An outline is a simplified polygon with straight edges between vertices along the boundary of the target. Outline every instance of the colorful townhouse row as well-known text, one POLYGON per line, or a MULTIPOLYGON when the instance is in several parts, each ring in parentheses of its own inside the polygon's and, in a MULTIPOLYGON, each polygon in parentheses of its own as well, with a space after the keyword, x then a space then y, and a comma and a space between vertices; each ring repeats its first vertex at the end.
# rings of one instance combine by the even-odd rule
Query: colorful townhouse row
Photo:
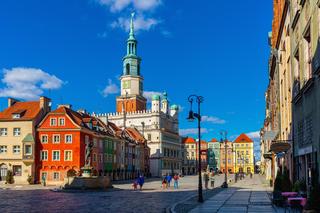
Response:
POLYGON ((45 179, 48 184, 61 184, 70 170, 80 176, 82 172, 81 168, 85 165, 85 152, 86 146, 91 145, 90 165, 94 176, 108 176, 113 180, 121 180, 134 178, 139 174, 149 174, 150 170, 149 158, 150 150, 146 143, 146 139, 134 128, 120 128, 110 122, 105 123, 83 110, 74 111, 70 105, 60 105, 56 110, 50 111, 51 100, 45 97, 41 97, 39 101, 23 102, 8 98, 8 107, 4 111, 0 112, 0 181, 4 181, 10 169, 13 173, 15 183, 27 183, 28 179, 32 182, 39 183, 45 179))
MULTIPOLYGON (((208 142, 204 141, 201 141, 201 153, 200 151, 201 166, 202 170, 217 171, 233 173, 243 172, 246 173, 254 173, 254 145, 253 140, 249 138, 246 134, 242 134, 233 141, 221 142, 214 138, 208 142)), ((191 174, 196 174, 198 170, 198 161, 199 157, 198 147, 198 143, 196 139, 189 137, 183 138, 183 162, 182 173, 186 175, 191 174)))

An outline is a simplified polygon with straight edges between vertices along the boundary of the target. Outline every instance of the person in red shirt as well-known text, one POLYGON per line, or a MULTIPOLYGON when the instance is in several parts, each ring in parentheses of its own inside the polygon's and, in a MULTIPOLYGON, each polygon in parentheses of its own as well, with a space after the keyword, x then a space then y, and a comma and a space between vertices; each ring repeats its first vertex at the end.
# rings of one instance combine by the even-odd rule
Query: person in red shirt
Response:
POLYGON ((178 189, 179 185, 178 183, 179 177, 177 174, 175 174, 173 180, 174 178, 174 189, 178 189))

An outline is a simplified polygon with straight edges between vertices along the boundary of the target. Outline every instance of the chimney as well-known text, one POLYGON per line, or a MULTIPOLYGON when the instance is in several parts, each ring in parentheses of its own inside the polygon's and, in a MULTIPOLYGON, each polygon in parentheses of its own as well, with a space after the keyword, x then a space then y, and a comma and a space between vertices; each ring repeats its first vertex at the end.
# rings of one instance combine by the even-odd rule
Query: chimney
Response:
POLYGON ((70 104, 60 104, 59 103, 58 108, 63 107, 71 109, 72 107, 72 105, 70 104))
POLYGON ((16 99, 12 98, 8 98, 8 107, 10 107, 16 103, 16 102, 20 102, 16 99))
POLYGON ((48 98, 44 96, 41 96, 40 99, 40 108, 44 110, 45 114, 46 113, 51 111, 51 99, 48 98))

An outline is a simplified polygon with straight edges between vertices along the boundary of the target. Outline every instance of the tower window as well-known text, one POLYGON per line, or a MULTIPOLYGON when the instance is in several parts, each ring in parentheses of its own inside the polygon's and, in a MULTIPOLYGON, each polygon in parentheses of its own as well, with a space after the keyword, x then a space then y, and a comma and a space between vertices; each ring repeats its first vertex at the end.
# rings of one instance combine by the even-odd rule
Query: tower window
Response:
POLYGON ((137 75, 140 75, 140 64, 138 64, 137 67, 137 75))
POLYGON ((128 62, 126 65, 126 73, 124 74, 129 75, 130 73, 130 64, 128 62))

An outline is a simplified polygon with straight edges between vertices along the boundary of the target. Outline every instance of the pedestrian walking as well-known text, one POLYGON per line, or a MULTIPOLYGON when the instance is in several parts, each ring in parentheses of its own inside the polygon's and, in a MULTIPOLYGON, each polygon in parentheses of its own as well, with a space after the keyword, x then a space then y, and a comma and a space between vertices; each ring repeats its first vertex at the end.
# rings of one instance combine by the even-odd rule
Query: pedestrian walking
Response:
POLYGON ((207 172, 204 172, 203 176, 205 184, 205 189, 208 189, 209 176, 207 172))
POLYGON ((167 188, 167 180, 166 176, 164 176, 162 182, 162 188, 165 189, 167 188))
POLYGON ((173 177, 174 181, 174 189, 178 189, 179 185, 179 181, 178 183, 179 179, 179 175, 175 174, 174 179, 173 177))
POLYGON ((167 187, 170 187, 171 179, 172 181, 172 177, 169 173, 166 177, 167 181, 167 187))
POLYGON ((46 175, 42 175, 42 180, 43 186, 46 186, 46 175))
POLYGON ((138 183, 140 187, 140 189, 141 191, 144 183, 144 179, 143 175, 140 175, 138 179, 138 183))
POLYGON ((134 191, 137 190, 138 180, 139 179, 135 179, 132 185, 134 191))

